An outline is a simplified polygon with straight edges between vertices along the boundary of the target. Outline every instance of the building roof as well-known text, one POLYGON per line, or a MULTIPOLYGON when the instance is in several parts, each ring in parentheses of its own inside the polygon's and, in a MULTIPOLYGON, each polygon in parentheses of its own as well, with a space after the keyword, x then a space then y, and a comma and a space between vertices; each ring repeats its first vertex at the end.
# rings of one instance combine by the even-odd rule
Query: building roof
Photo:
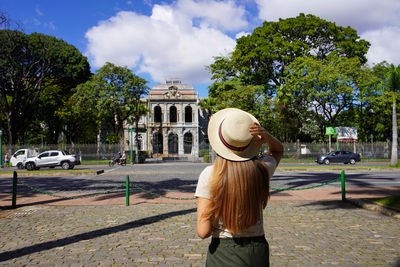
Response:
POLYGON ((196 91, 194 89, 191 85, 187 84, 183 84, 179 78, 169 78, 168 80, 167 78, 165 83, 155 85, 150 91, 150 95, 162 95, 166 94, 170 92, 170 88, 174 86, 178 92, 182 95, 197 95, 196 91))

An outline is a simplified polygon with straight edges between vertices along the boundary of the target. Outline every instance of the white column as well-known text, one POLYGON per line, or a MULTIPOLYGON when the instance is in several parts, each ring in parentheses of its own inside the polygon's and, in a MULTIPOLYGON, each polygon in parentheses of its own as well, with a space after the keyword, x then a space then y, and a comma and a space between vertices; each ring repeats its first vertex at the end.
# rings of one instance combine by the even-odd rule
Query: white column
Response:
POLYGON ((179 156, 183 156, 184 154, 184 140, 183 133, 183 129, 182 127, 179 131, 179 133, 177 133, 178 137, 178 154, 179 156))

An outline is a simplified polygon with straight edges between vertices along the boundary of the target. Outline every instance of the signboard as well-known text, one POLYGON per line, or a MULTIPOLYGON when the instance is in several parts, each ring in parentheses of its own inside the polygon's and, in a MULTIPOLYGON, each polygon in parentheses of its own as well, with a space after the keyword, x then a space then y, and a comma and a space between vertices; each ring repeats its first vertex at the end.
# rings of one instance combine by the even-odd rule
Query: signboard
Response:
POLYGON ((326 135, 336 135, 336 127, 326 127, 326 135))
POLYGON ((357 128, 355 127, 336 127, 337 139, 339 141, 357 141, 358 139, 357 132, 357 128))

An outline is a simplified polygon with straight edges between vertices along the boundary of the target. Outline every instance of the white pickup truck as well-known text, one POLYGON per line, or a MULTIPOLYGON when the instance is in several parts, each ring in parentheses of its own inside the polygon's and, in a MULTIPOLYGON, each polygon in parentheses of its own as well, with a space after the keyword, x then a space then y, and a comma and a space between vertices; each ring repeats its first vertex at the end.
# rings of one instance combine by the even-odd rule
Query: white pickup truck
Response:
POLYGON ((36 156, 27 158, 24 164, 26 169, 30 171, 33 170, 38 170, 42 167, 48 167, 53 168, 57 166, 61 166, 63 170, 73 169, 75 165, 81 164, 81 158, 76 155, 71 155, 68 151, 55 150, 52 150, 43 152, 36 156))
POLYGON ((25 164, 25 162, 28 157, 32 157, 38 155, 38 151, 35 149, 19 149, 11 156, 10 161, 10 166, 14 166, 18 168, 19 169, 23 169, 25 164))

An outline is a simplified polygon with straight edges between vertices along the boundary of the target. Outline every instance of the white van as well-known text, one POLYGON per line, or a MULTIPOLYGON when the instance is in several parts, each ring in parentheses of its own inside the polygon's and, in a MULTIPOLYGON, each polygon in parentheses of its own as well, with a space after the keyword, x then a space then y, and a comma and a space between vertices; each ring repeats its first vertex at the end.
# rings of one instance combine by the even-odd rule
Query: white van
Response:
POLYGON ((32 157, 38 155, 38 151, 35 149, 19 149, 14 153, 10 159, 10 166, 14 166, 18 168, 19 169, 23 169, 25 160, 29 157, 32 157))

